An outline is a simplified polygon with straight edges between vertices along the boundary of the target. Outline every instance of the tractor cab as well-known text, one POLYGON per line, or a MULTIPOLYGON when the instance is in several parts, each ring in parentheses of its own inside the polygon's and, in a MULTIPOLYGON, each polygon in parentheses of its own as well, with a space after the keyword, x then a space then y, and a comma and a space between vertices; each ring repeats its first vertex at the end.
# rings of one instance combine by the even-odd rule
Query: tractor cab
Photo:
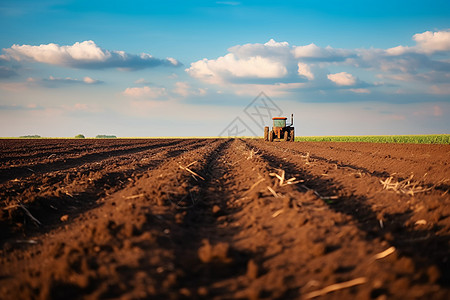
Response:
POLYGON ((282 128, 286 127, 286 122, 287 118, 285 117, 275 117, 271 119, 273 120, 273 128, 282 128))
POLYGON ((269 130, 269 127, 266 126, 264 129, 264 140, 272 142, 275 139, 287 141, 294 141, 295 137, 294 133, 293 120, 293 113, 291 116, 291 124, 287 125, 286 123, 288 118, 284 117, 276 117, 272 118, 273 122, 272 130, 269 130))

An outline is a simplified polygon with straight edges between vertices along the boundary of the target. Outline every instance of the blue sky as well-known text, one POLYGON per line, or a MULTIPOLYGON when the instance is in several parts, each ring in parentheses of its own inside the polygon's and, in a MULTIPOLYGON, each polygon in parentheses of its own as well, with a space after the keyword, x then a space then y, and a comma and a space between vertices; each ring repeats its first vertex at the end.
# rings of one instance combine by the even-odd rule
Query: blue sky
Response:
POLYGON ((227 128, 241 127, 245 135, 262 134, 261 124, 257 124, 245 108, 250 105, 266 118, 269 126, 271 113, 286 115, 294 113, 297 135, 419 134, 450 133, 450 3, 446 1, 160 1, 11 1, 3 0, 0 4, 0 136, 15 136, 33 134, 44 136, 63 136, 109 134, 120 136, 217 136, 227 128), (279 111, 261 108, 263 102, 280 107, 279 111), (238 117, 239 123, 230 124, 238 117))

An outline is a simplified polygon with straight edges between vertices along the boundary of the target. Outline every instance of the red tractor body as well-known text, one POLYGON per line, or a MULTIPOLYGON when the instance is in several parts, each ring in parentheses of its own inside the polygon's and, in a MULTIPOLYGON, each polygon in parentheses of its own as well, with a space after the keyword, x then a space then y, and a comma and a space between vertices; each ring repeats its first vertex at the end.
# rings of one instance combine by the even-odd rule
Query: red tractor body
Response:
POLYGON ((287 125, 286 122, 287 118, 285 117, 276 117, 272 118, 273 122, 273 125, 272 130, 269 131, 269 127, 265 127, 264 130, 264 139, 265 141, 269 141, 271 142, 277 139, 279 140, 290 141, 294 141, 295 137, 293 123, 293 113, 291 116, 291 124, 287 125))

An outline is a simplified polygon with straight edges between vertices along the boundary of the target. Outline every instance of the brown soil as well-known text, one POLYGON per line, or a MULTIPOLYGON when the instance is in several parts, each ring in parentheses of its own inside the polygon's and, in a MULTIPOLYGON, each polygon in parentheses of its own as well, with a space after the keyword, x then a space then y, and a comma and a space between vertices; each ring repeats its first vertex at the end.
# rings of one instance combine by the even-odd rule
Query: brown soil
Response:
POLYGON ((86 299, 109 298, 138 299, 306 299, 318 297, 325 299, 450 299, 450 198, 449 193, 450 145, 419 145, 352 143, 314 143, 264 142, 260 140, 188 140, 0 140, 0 294, 2 299, 86 299))

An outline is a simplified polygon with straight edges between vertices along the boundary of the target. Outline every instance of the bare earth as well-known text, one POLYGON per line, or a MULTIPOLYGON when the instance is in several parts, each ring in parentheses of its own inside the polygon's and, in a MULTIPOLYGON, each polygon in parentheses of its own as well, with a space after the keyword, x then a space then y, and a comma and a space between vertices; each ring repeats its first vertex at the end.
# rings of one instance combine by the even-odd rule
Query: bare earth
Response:
POLYGON ((86 299, 109 298, 134 299, 308 299, 318 297, 322 299, 450 299, 450 145, 420 145, 353 143, 267 143, 260 140, 243 140, 170 139, 166 140, 0 140, 0 299, 86 299))

